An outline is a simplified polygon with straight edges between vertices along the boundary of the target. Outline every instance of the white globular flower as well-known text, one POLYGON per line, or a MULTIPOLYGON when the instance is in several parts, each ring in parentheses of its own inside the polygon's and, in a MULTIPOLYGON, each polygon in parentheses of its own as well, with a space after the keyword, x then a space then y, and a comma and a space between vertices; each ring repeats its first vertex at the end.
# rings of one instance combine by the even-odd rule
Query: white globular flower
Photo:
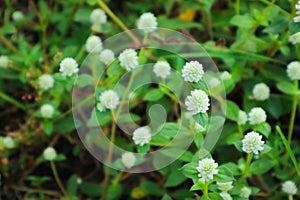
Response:
POLYGON ((15 22, 21 22, 24 18, 24 14, 20 11, 15 11, 14 13, 13 11, 12 18, 15 22))
POLYGON ((258 133, 253 131, 246 134, 242 141, 242 150, 247 153, 249 154, 250 153, 258 154, 258 152, 263 150, 264 148, 264 141, 262 141, 262 135, 261 135, 258 133))
POLYGON ((40 112, 41 110, 41 116, 44 118, 52 118, 54 114, 55 110, 53 106, 50 104, 45 104, 41 107, 40 112))
POLYGON ((12 149, 15 148, 16 144, 14 139, 12 137, 8 136, 7 136, 3 138, 2 143, 4 147, 8 149, 12 149))
POLYGON ((7 56, 3 55, 1 55, 0 58, 0 68, 7 68, 9 64, 9 58, 7 56))
POLYGON ((297 16, 295 17, 293 18, 295 19, 293 19, 295 23, 296 23, 300 22, 300 2, 299 0, 297 4, 295 4, 296 12, 297 16))
POLYGON ((100 38, 100 37, 92 35, 93 36, 89 36, 86 42, 86 48, 87 52, 92 53, 100 53, 100 52, 103 48, 102 42, 100 38))
POLYGON ((123 154, 122 153, 121 160, 122 162, 125 167, 129 169, 130 168, 131 168, 135 165, 136 159, 135 155, 131 152, 127 152, 123 154))
POLYGON ((232 75, 227 71, 223 71, 220 76, 220 77, 223 81, 226 80, 230 80, 232 77, 232 75))
POLYGON ((105 49, 102 51, 101 52, 99 56, 100 62, 101 60, 104 64, 109 65, 113 60, 114 62, 115 57, 113 51, 109 49, 105 49))
POLYGON ((182 76, 186 82, 197 82, 202 78, 204 74, 203 65, 201 64, 197 61, 191 61, 187 63, 186 63, 183 68, 182 71, 182 76))
POLYGON ((218 78, 214 77, 210 79, 208 83, 208 85, 211 89, 212 88, 216 87, 221 84, 220 80, 218 78))
POLYGON ((101 94, 99 98, 102 105, 104 105, 106 108, 111 109, 115 109, 119 104, 120 100, 119 96, 115 91, 111 90, 106 90, 108 91, 105 91, 101 94))
POLYGON ((219 163, 216 163, 214 159, 210 158, 205 158, 201 160, 200 159, 198 166, 197 168, 196 166, 197 171, 199 172, 198 177, 203 178, 207 181, 212 180, 214 175, 218 174, 218 168, 217 170, 218 164, 219 163))
POLYGON ((157 20, 153 13, 148 12, 143 14, 142 14, 139 19, 138 18, 137 25, 138 29, 140 29, 144 31, 145 33, 149 33, 152 32, 156 30, 158 25, 157 20))
POLYGON ((66 58, 65 58, 61 61, 60 65, 60 69, 59 70, 62 74, 64 76, 72 76, 73 74, 78 72, 79 71, 78 66, 78 65, 75 59, 68 57, 66 58))
POLYGON ((204 113, 208 110, 210 105, 208 95, 203 91, 199 89, 197 90, 191 91, 191 95, 187 97, 186 101, 185 102, 186 107, 187 105, 187 110, 192 112, 191 113, 194 115, 198 113, 204 113))
POLYGON ((45 90, 47 90, 53 87, 54 85, 54 79, 51 75, 45 74, 44 74, 40 76, 38 80, 39 87, 45 90))
POLYGON ((171 68, 168 62, 166 61, 160 61, 156 62, 153 68, 153 72, 155 73, 157 77, 160 77, 165 79, 169 74, 170 76, 170 72, 171 68))
POLYGON ((246 123, 248 119, 247 113, 241 110, 238 112, 238 118, 237 123, 238 125, 242 125, 246 124, 246 123))
POLYGON ((57 155, 56 150, 52 147, 47 147, 43 152, 43 154, 44 158, 48 161, 53 161, 56 157, 57 155))
POLYGON ((94 24, 103 24, 107 22, 107 17, 105 13, 102 9, 94 9, 90 15, 90 21, 94 24))
POLYGON ((247 187, 243 187, 240 192, 240 197, 248 199, 251 194, 251 189, 247 187))
POLYGON ((151 138, 151 136, 150 129, 146 127, 139 127, 141 128, 137 128, 133 133, 133 139, 135 144, 138 145, 143 146, 144 144, 148 144, 150 142, 151 138))
POLYGON ((254 99, 258 100, 259 101, 263 101, 268 99, 270 95, 270 88, 264 83, 259 83, 255 85, 252 92, 253 94, 254 99))
POLYGON ((259 124, 265 122, 267 117, 266 113, 263 109, 259 107, 256 107, 251 109, 248 115, 249 115, 249 122, 252 126, 253 125, 259 124))
POLYGON ((294 62, 290 62, 287 67, 287 73, 288 77, 292 80, 300 80, 300 62, 298 61, 292 61, 294 62))
POLYGON ((300 32, 298 32, 290 36, 289 37, 289 43, 290 41, 293 45, 298 44, 300 43, 300 32))
POLYGON ((232 199, 231 195, 227 192, 221 192, 220 195, 223 199, 224 200, 232 200, 232 199))
POLYGON ((98 111, 103 112, 107 109, 106 108, 100 101, 99 103, 97 103, 96 107, 98 111))
POLYGON ((233 187, 232 183, 234 182, 230 181, 228 182, 217 182, 217 185, 219 190, 227 192, 228 191, 232 189, 233 187))
POLYGON ((282 185, 282 191, 288 194, 289 195, 295 195, 297 192, 297 188, 294 182, 289 180, 290 181, 285 181, 282 185))
POLYGON ((122 52, 121 52, 118 58, 120 62, 120 65, 126 69, 128 71, 129 71, 138 67, 138 59, 137 52, 135 50, 131 49, 126 49, 122 52))

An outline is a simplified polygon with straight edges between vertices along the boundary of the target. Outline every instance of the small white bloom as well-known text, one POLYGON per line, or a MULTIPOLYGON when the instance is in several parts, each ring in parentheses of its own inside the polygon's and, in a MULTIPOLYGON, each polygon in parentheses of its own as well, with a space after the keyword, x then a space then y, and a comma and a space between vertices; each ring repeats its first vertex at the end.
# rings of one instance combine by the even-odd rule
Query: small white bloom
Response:
POLYGON ((98 103, 97 103, 96 107, 98 111, 102 112, 106 110, 106 107, 100 102, 98 103))
POLYGON ((103 24, 107 22, 107 17, 105 13, 102 9, 94 9, 90 15, 90 21, 94 24, 103 24))
POLYGON ((200 159, 198 166, 197 168, 196 166, 197 171, 199 172, 198 177, 201 177, 205 179, 205 181, 207 181, 212 180, 214 175, 219 173, 218 172, 217 166, 218 168, 218 163, 216 163, 214 159, 210 158, 205 158, 201 160, 200 159))
POLYGON ((79 176, 77 179, 77 183, 78 185, 82 184, 82 180, 79 176))
POLYGON ((221 84, 220 80, 218 78, 214 77, 210 79, 208 83, 209 87, 212 88, 216 87, 221 84))
POLYGON ((136 159, 136 158, 132 152, 127 152, 123 154, 122 154, 121 158, 122 162, 126 168, 131 168, 135 165, 136 159))
POLYGON ((300 80, 300 62, 298 61, 292 61, 294 62, 290 62, 287 67, 287 73, 288 77, 292 80, 300 80))
POLYGON ((238 122, 237 120, 238 125, 242 125, 246 124, 246 123, 248 119, 247 113, 241 110, 240 110, 238 114, 238 122))
POLYGON ((246 134, 242 141, 242 150, 247 153, 249 154, 250 153, 258 154, 258 151, 262 151, 264 148, 264 141, 262 141, 262 135, 261 135, 258 133, 253 131, 246 134))
POLYGON ((54 85, 54 80, 52 76, 47 74, 44 74, 40 76, 38 80, 39 87, 45 90, 47 90, 53 87, 54 85))
POLYGON ((141 128, 137 128, 133 133, 133 139, 136 145, 144 146, 142 145, 147 144, 150 142, 151 138, 151 134, 149 128, 145 127, 139 127, 141 128))
POLYGON ((89 36, 86 42, 86 48, 87 52, 92 53, 99 53, 102 49, 103 48, 101 39, 97 36, 91 35, 93 36, 89 36))
POLYGON ((7 56, 3 55, 1 55, 0 58, 0 67, 3 68, 7 68, 9 64, 9 58, 7 56))
POLYGON ((232 76, 228 71, 223 71, 220 76, 223 81, 225 80, 229 80, 233 77, 232 76))
POLYGON ((142 29, 145 33, 149 33, 155 31, 157 28, 157 20, 153 13, 147 12, 149 13, 145 13, 141 15, 137 22, 137 25, 138 29, 142 29))
POLYGON ((265 122, 267 117, 266 113, 263 109, 259 107, 255 107, 250 110, 249 117, 249 121, 251 125, 254 125, 259 124, 265 122))
POLYGON ((60 65, 60 69, 59 70, 62 74, 64 76, 70 76, 79 71, 77 62, 73 58, 67 57, 69 58, 65 58, 61 61, 60 65))
POLYGON ((224 200, 232 200, 232 198, 230 194, 226 192, 221 192, 220 195, 224 200))
POLYGON ((293 45, 298 44, 300 43, 300 32, 298 32, 290 36, 289 37, 289 43, 290 41, 293 45))
POLYGON ((119 104, 120 99, 118 94, 114 91, 112 90, 109 90, 105 91, 101 94, 99 100, 100 98, 100 101, 106 108, 111 109, 115 109, 119 104))
POLYGON ((297 188, 294 182, 292 181, 285 181, 282 185, 282 191, 288 194, 289 195, 295 195, 297 192, 297 188))
POLYGON ((53 161, 56 157, 57 155, 56 150, 52 147, 48 147, 43 151, 43 155, 45 159, 49 161, 53 161))
POLYGON ((3 138, 2 143, 4 147, 8 149, 12 149, 15 148, 16 144, 13 138, 9 136, 7 136, 3 138))
POLYGON ((170 76, 170 72, 171 68, 168 62, 164 61, 160 61, 156 62, 153 68, 153 72, 155 73, 157 77, 160 77, 165 79, 169 74, 170 76))
POLYGON ((241 190, 240 197, 248 199, 251 194, 251 189, 247 187, 243 187, 241 190))
POLYGON ((20 11, 15 11, 14 13, 13 11, 12 18, 15 22, 19 22, 23 20, 24 18, 24 16, 22 12, 20 11))
POLYGON ((100 61, 102 61, 104 64, 109 65, 113 60, 114 62, 115 57, 113 51, 109 49, 105 49, 100 53, 99 57, 100 61))
POLYGON ((270 90, 269 88, 266 84, 262 83, 259 83, 255 85, 252 92, 255 99, 261 101, 263 101, 269 98, 270 94, 270 90))
POLYGON ((204 74, 203 65, 201 64, 197 61, 192 61, 185 64, 182 70, 182 77, 183 77, 185 81, 190 82, 197 82, 202 78, 204 74))
POLYGON ((199 89, 200 90, 197 90, 191 91, 191 95, 187 97, 186 101, 185 102, 186 107, 187 105, 187 110, 192 112, 193 116, 194 115, 198 113, 204 113, 208 110, 210 105, 208 95, 203 91, 199 89))
POLYGON ((297 4, 295 4, 296 12, 297 16, 295 17, 293 18, 295 19, 293 19, 295 23, 296 23, 300 22, 300 2, 299 0, 297 4))
POLYGON ((233 187, 232 183, 234 182, 231 181, 229 182, 217 182, 218 188, 219 190, 227 192, 228 191, 232 189, 233 187))
POLYGON ((120 62, 120 65, 124 67, 127 71, 131 71, 129 70, 134 69, 138 66, 138 57, 136 51, 132 49, 126 49, 121 53, 120 54, 118 58, 120 62))
POLYGON ((41 107, 41 111, 40 109, 42 117, 47 118, 52 118, 55 110, 53 106, 50 104, 45 104, 41 107))

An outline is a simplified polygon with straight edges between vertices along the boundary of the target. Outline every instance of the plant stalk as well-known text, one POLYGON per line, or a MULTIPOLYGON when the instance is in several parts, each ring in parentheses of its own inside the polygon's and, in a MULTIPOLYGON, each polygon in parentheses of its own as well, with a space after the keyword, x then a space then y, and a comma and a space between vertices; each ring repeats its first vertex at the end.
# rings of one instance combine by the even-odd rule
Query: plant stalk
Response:
POLYGON ((70 199, 67 192, 64 187, 61 181, 59 176, 54 162, 52 160, 50 163, 52 171, 54 175, 55 179, 57 183, 57 184, 64 195, 67 199, 70 199))
MULTIPOLYGON (((296 93, 295 95, 294 93, 293 100, 292 109, 290 119, 288 133, 288 144, 290 145, 291 143, 293 131, 295 118, 297 109, 298 99, 298 93, 296 93)), ((294 82, 294 86, 297 92, 298 90, 298 80, 295 80, 294 82)))
POLYGON ((242 180, 245 180, 247 176, 247 173, 249 169, 251 162, 251 161, 253 157, 253 153, 251 153, 247 154, 247 155, 245 167, 242 174, 242 180))

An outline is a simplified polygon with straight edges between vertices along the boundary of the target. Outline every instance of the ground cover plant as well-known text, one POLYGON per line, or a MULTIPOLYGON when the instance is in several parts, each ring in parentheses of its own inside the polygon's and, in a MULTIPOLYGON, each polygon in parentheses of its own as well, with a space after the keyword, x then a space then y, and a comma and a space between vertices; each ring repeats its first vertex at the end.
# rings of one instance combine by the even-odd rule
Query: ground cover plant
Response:
POLYGON ((300 152, 299 143, 299 90, 298 81, 300 77, 300 2, 293 0, 254 0, 250 1, 232 0, 202 0, 188 1, 178 0, 112 1, 108 0, 36 1, 13 1, 5 0, 1 2, 0 55, 0 199, 164 199, 238 200, 249 199, 300 199, 298 188, 300 172, 299 163, 300 152))

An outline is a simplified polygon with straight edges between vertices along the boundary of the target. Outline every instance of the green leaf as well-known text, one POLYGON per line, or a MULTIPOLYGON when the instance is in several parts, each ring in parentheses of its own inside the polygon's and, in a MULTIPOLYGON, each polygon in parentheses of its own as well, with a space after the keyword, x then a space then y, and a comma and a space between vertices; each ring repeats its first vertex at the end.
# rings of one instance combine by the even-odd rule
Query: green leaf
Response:
POLYGON ((137 145, 137 150, 138 152, 143 154, 148 152, 150 148, 150 144, 143 144, 145 145, 140 146, 142 145, 137 145))
POLYGON ((74 16, 74 20, 75 22, 90 23, 90 19, 89 17, 91 13, 91 10, 90 9, 82 8, 80 9, 78 9, 74 16))
POLYGON ((156 101, 163 97, 164 93, 159 89, 153 89, 149 91, 148 91, 144 97, 143 100, 150 101, 156 101))
POLYGON ((255 21, 250 15, 246 14, 244 15, 235 15, 230 21, 230 23, 236 26, 243 28, 249 29, 255 26, 255 21))
POLYGON ((209 193, 208 196, 209 199, 212 200, 223 200, 223 196, 222 198, 218 193, 209 193))
POLYGON ((49 136, 50 136, 52 132, 53 128, 53 122, 48 120, 46 120, 42 122, 42 125, 43 129, 48 137, 49 136))
POLYGON ((107 198, 105 199, 110 200, 115 200, 119 199, 120 195, 121 197, 122 191, 122 184, 114 184, 112 185, 111 185, 108 187, 107 198))
POLYGON ((56 132, 61 133, 65 133, 71 131, 75 129, 75 125, 74 120, 72 117, 67 117, 69 118, 65 118, 56 122, 55 124, 54 122, 54 126, 53 130, 56 132))
POLYGON ((85 74, 80 74, 77 79, 75 84, 79 87, 84 87, 91 84, 93 82, 93 78, 89 75, 85 74))
POLYGON ((251 164, 249 170, 250 173, 253 174, 257 175, 259 174, 263 174, 270 170, 275 164, 273 161, 265 159, 261 159, 257 160, 252 163, 251 164))
POLYGON ((230 169, 230 167, 229 169, 226 165, 222 165, 218 167, 219 172, 218 173, 215 178, 216 181, 219 182, 227 182, 235 180, 234 179, 233 174, 230 169))
POLYGON ((159 196, 159 197, 163 195, 163 189, 157 184, 153 182, 149 181, 144 181, 143 183, 142 181, 141 188, 142 188, 149 194, 155 196, 159 196))
POLYGON ((68 194, 76 196, 76 193, 78 188, 77 179, 78 181, 78 176, 74 175, 72 175, 69 179, 67 183, 67 188, 68 194))
POLYGON ((182 171, 183 175, 184 175, 188 178, 198 178, 198 173, 197 168, 196 170, 197 164, 195 163, 189 163, 185 165, 180 169, 182 171))
POLYGON ((240 109, 236 103, 232 101, 228 100, 226 102, 226 116, 229 120, 230 119, 234 121, 237 121, 238 119, 238 114, 240 110, 240 109))
POLYGON ((204 189, 204 184, 201 182, 194 184, 190 189, 190 191, 195 191, 200 190, 200 191, 204 189))
POLYGON ((271 126, 266 122, 262 122, 264 123, 259 124, 254 127, 254 130, 258 131, 258 132, 263 134, 266 138, 268 138, 271 132, 271 126))
POLYGON ((193 115, 194 120, 202 126, 205 127, 208 123, 209 118, 208 120, 208 115, 205 111, 205 113, 200 113, 197 115, 193 115))
POLYGON ((16 29, 14 25, 12 24, 7 24, 3 26, 0 28, 0 34, 3 35, 8 34, 12 34, 16 32, 16 29))
POLYGON ((242 147, 242 141, 240 140, 234 143, 235 146, 238 151, 243 152, 242 147))
POLYGON ((80 191, 85 194, 89 196, 96 197, 100 197, 102 193, 102 186, 101 188, 100 184, 93 182, 85 182, 79 185, 79 187, 80 191))
POLYGON ((174 187, 184 182, 187 178, 183 175, 181 171, 175 170, 173 171, 171 171, 173 172, 169 174, 164 186, 167 188, 168 187, 174 187))
POLYGON ((120 123, 124 123, 133 121, 136 122, 134 121, 138 121, 142 118, 141 117, 135 114, 129 113, 121 115, 120 115, 118 119, 116 120, 120 123))
POLYGON ((165 194, 164 195, 162 198, 162 200, 172 200, 172 199, 169 195, 165 194))
POLYGON ((284 93, 289 95, 293 95, 297 94, 298 91, 296 89, 294 85, 290 82, 279 82, 281 83, 277 83, 276 86, 280 91, 284 93))

